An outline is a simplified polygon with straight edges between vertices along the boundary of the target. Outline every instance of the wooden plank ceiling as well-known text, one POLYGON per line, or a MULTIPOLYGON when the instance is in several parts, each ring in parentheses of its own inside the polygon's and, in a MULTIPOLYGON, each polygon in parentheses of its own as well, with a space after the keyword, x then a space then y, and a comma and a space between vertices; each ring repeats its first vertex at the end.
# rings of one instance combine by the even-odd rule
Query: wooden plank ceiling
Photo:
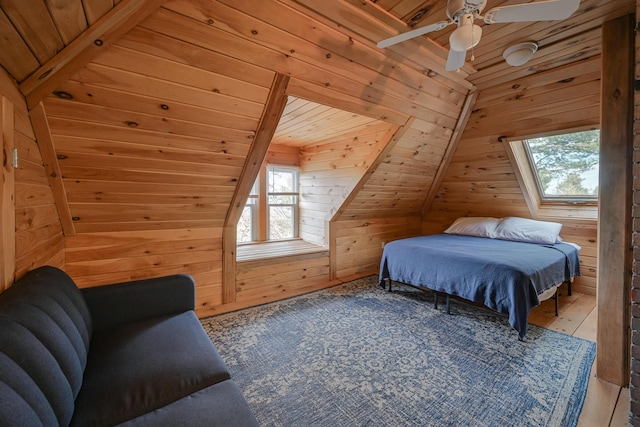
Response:
MULTIPOLYGON (((456 73, 444 72, 450 28, 385 49, 375 48, 375 42, 408 29, 444 19, 446 0, 262 0, 68 0, 63 5, 49 0, 0 0, 0 63, 27 96, 29 106, 44 114, 40 128, 47 131, 63 178, 60 188, 76 232, 114 231, 223 226, 276 74, 291 76, 287 90, 290 99, 274 137, 274 143, 300 148, 385 122, 404 129, 388 149, 341 213, 348 218, 396 215, 419 215, 426 203, 470 91, 505 84, 514 79, 600 55, 600 26, 604 20, 634 12, 633 0, 583 0, 578 12, 566 21, 486 25, 480 45, 475 50, 475 60, 456 73), (541 49, 526 67, 508 67, 500 57, 507 44, 527 40, 537 41, 541 49), (51 88, 39 96, 37 88, 59 71, 51 88), (114 37, 101 39, 88 37, 103 33, 114 37)), ((488 8, 518 1, 489 0, 488 8)))
MULTIPOLYGON (((491 86, 529 74, 556 67, 600 54, 600 27, 604 21, 634 12, 634 0, 582 0, 578 11, 569 19, 559 22, 534 22, 485 25, 480 19, 475 22, 483 27, 482 41, 474 50, 475 59, 471 64, 477 72, 468 80, 481 87, 491 86), (525 67, 508 67, 500 57, 506 46, 522 41, 535 41, 541 46, 533 61, 525 67)), ((69 0, 62 3, 48 0, 2 0, 0 4, 0 63, 17 82, 22 82, 76 39, 122 0, 69 0)), ((446 19, 446 0, 338 0, 323 2, 312 0, 281 0, 282 3, 294 8, 308 8, 374 42, 384 37, 380 31, 374 31, 372 25, 386 26, 391 35, 446 19), (352 10, 336 7, 336 3, 349 4, 352 10), (361 11, 371 16, 367 21, 355 11, 361 11)), ((420 44, 437 51, 444 57, 448 48, 448 39, 455 26, 450 26, 442 30, 402 44, 389 50, 391 57, 405 56, 407 60, 418 61, 420 44), (435 49, 431 39, 437 46, 445 49, 435 49), (410 50, 418 51, 411 56, 410 50)), ((495 7, 530 2, 527 0, 489 0, 485 10, 495 7)), ((135 0, 126 0, 122 3, 142 3, 135 0)))

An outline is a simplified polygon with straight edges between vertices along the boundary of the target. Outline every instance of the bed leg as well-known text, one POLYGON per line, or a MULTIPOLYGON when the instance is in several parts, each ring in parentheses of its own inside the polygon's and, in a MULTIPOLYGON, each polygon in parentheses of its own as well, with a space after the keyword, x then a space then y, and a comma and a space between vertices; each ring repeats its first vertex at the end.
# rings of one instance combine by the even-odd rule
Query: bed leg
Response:
POLYGON ((571 296, 572 294, 572 282, 573 281, 569 280, 568 285, 568 296, 571 296))
POLYGON ((451 314, 450 312, 451 302, 450 297, 447 293, 446 298, 446 312, 447 314, 451 314))
POLYGON ((434 301, 434 309, 436 309, 437 311, 438 305, 438 293, 437 291, 433 291, 434 301))
POLYGON ((557 317, 559 313, 559 294, 558 290, 556 290, 555 297, 555 316, 557 317))
POLYGON ((388 284, 389 288, 388 287, 388 292, 391 292, 392 290, 392 281, 389 277, 389 279, 386 280, 388 280, 388 284))

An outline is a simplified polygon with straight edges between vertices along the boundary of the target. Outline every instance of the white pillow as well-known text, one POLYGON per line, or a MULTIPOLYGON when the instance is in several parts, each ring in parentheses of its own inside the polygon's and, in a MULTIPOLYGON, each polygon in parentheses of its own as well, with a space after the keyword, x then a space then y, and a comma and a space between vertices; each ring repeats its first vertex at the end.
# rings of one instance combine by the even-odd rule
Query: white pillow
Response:
POLYGON ((548 244, 556 244, 559 240, 559 234, 563 224, 554 222, 544 221, 515 217, 506 217, 501 220, 495 231, 494 237, 498 239, 527 242, 531 243, 548 244))
POLYGON ((454 222, 444 233, 493 238, 497 227, 500 221, 498 218, 488 217, 461 217, 454 221, 454 222))

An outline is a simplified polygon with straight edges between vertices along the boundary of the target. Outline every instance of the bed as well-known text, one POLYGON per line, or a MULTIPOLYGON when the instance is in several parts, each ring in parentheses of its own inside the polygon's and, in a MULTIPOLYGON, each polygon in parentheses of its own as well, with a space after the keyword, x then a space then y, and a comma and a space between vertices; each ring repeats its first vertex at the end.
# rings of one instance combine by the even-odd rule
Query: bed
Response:
POLYGON ((520 340, 526 335, 529 312, 545 298, 554 293, 554 288, 580 274, 577 245, 561 242, 535 243, 498 239, 491 236, 485 237, 444 233, 398 240, 385 244, 380 266, 380 284, 384 287, 386 282, 394 281, 447 294, 482 304, 494 310, 508 315, 510 325, 518 332, 520 340))

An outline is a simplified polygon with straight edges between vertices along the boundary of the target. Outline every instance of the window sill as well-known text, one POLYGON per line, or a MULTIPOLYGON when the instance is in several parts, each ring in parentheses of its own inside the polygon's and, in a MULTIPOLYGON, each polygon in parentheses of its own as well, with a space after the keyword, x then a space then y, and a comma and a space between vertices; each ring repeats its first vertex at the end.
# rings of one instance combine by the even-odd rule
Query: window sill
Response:
POLYGON ((543 203, 530 213, 535 217, 542 220, 551 220, 590 221, 597 221, 598 217, 598 206, 593 204, 589 205, 577 205, 569 203, 565 204, 558 203, 550 204, 543 203))
POLYGON ((236 257, 236 261, 240 263, 264 260, 271 260, 279 258, 297 259, 310 258, 329 256, 329 249, 300 239, 293 240, 241 244, 237 245, 236 257))

